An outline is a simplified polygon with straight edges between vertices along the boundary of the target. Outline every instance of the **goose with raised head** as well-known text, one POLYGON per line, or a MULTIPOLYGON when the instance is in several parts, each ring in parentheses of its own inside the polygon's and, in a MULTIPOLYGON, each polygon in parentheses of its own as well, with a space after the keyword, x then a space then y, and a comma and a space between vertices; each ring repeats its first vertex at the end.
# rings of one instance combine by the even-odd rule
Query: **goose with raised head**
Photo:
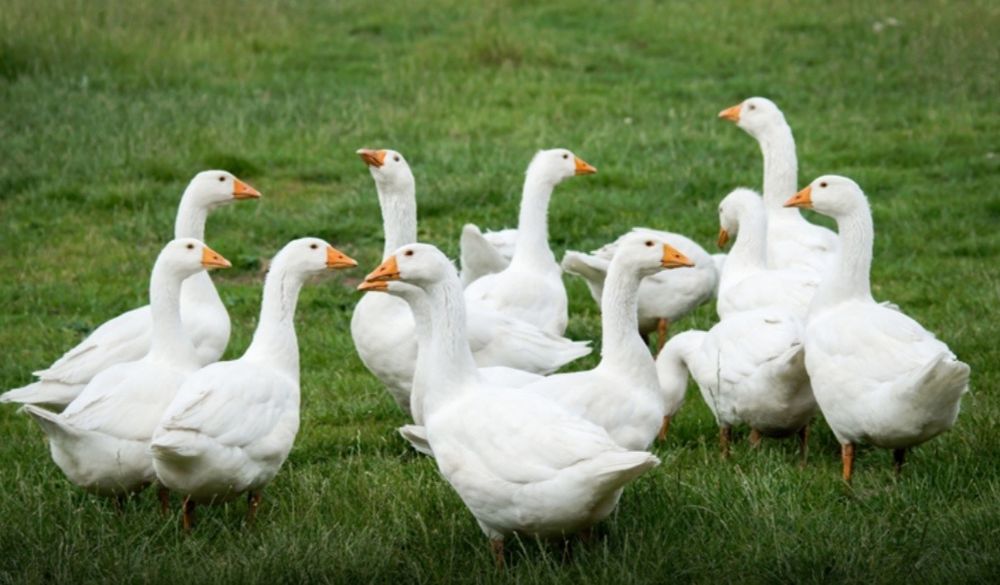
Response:
POLYGON ((902 311, 875 303, 871 294, 870 271, 873 253, 874 229, 867 197, 855 182, 845 177, 830 175, 820 177, 787 201, 788 206, 812 209, 836 220, 840 240, 836 260, 813 300, 805 333, 805 362, 815 396, 826 421, 842 446, 843 478, 850 482, 853 469, 855 443, 866 443, 893 450, 897 471, 901 468, 906 450, 951 429, 957 419, 961 398, 968 388, 970 369, 941 341, 902 311))
POLYGON ((788 268, 805 269, 821 275, 831 263, 837 246, 837 237, 830 229, 808 222, 797 209, 784 208, 783 203, 797 191, 797 160, 796 147, 792 131, 780 109, 768 98, 752 97, 719 113, 719 117, 733 122, 757 140, 763 156, 763 196, 767 220, 767 249, 768 267, 780 269, 788 268))
POLYGON ((808 433, 808 425, 816 410, 816 403, 811 391, 805 368, 801 321, 787 310, 774 307, 737 313, 724 318, 707 332, 688 330, 671 338, 655 361, 660 384, 665 394, 684 393, 690 373, 719 426, 722 454, 728 456, 733 427, 746 424, 751 430, 751 443, 756 444, 761 436, 782 437, 798 433, 804 463, 808 433))
POLYGON ((86 490, 106 496, 123 496, 141 489, 156 480, 148 447, 160 417, 172 401, 184 380, 200 367, 200 359, 183 326, 179 307, 182 282, 207 268, 231 266, 228 261, 196 239, 182 238, 169 242, 159 254, 152 270, 149 291, 152 325, 150 348, 145 356, 136 361, 115 364, 97 374, 60 415, 28 403, 22 409, 34 418, 48 437, 52 458, 70 481, 86 490))
POLYGON ((820 278, 815 272, 798 268, 775 269, 768 268, 766 239, 768 230, 765 208, 760 196, 748 189, 738 187, 723 199, 719 207, 719 246, 724 247, 732 237, 736 239, 728 256, 720 280, 717 307, 718 316, 723 319, 738 312, 769 307, 785 309, 801 319, 805 318, 810 302, 820 283, 820 278))
POLYGON ((425 437, 441 473, 469 509, 488 538, 498 564, 503 562, 503 539, 517 533, 535 537, 561 537, 582 530, 607 517, 614 510, 624 485, 660 462, 652 453, 628 450, 615 443, 604 429, 572 414, 539 394, 522 388, 500 388, 482 380, 465 339, 465 306, 461 283, 453 265, 438 249, 426 244, 410 244, 399 249, 365 279, 369 282, 400 280, 424 289, 434 316, 430 348, 431 362, 424 399, 425 437))
MULTIPOLYGON (((417 339, 412 311, 405 300, 391 295, 365 295, 356 306, 351 323, 352 338, 362 362, 382 382, 404 412, 411 414, 410 396, 417 357, 417 339)), ((550 373, 591 351, 586 343, 573 341, 544 332, 538 327, 505 314, 483 303, 478 303, 469 309, 469 343, 478 365, 482 367, 507 367, 539 374, 550 373)), ((407 161, 397 151, 361 149, 359 154, 368 167, 375 182, 383 217, 385 237, 384 258, 403 245, 414 242, 416 238, 416 216, 415 181, 407 161)))
POLYGON ((600 363, 591 370, 554 375, 524 387, 530 391, 535 391, 561 405, 570 412, 604 428, 616 443, 630 450, 647 450, 661 429, 667 429, 671 416, 678 410, 683 399, 683 392, 668 394, 661 391, 654 362, 645 343, 639 333, 638 316, 641 283, 662 270, 694 266, 690 259, 661 238, 647 232, 635 231, 619 239, 602 286, 602 342, 600 363))
POLYGON ((596 302, 601 307, 604 285, 612 259, 623 242, 635 234, 641 234, 662 240, 682 253, 694 263, 693 268, 686 270, 664 270, 648 276, 641 281, 638 292, 638 330, 645 339, 654 331, 658 332, 657 352, 665 342, 670 324, 682 318, 714 296, 719 276, 711 257, 701 246, 683 235, 639 227, 623 235, 616 240, 588 254, 567 250, 560 264, 565 272, 582 277, 596 302))
POLYGON ((309 277, 327 270, 354 267, 356 262, 319 238, 302 238, 289 242, 272 260, 265 282, 259 321, 250 345, 240 359, 212 364, 189 376, 159 421, 150 445, 156 475, 162 485, 184 495, 184 527, 191 528, 195 503, 223 502, 243 493, 248 493, 249 515, 252 519, 260 500, 261 489, 275 476, 290 452, 299 427, 300 388, 299 352, 294 323, 295 311, 300 289, 309 277))
POLYGON ((536 326, 553 335, 563 336, 568 322, 568 302, 561 270, 548 244, 548 206, 556 185, 573 176, 596 173, 596 169, 565 149, 541 150, 534 156, 527 170, 523 191, 518 225, 516 249, 509 265, 502 271, 484 276, 471 283, 465 291, 466 300, 483 302, 499 311, 536 326))
MULTIPOLYGON (((149 351, 151 343, 152 319, 151 309, 148 305, 124 313, 100 325, 83 340, 46 369, 34 372, 37 382, 0 394, 0 402, 12 402, 37 405, 58 410, 63 408, 77 397, 90 380, 100 372, 115 364, 137 360, 149 351)), ((217 361, 225 350, 230 334, 229 316, 208 274, 203 272, 185 280, 181 288, 180 306, 184 329, 194 345, 201 365, 217 361)), ((184 191, 176 217, 174 237, 204 240, 205 223, 209 212, 232 201, 259 198, 261 193, 226 171, 204 171, 195 176, 184 191)))

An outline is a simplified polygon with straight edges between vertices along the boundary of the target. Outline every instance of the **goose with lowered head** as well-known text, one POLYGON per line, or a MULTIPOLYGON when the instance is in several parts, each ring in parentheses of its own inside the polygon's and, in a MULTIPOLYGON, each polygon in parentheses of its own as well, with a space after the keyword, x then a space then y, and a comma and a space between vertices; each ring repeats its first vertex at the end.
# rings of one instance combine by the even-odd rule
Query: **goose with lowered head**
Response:
POLYGON ((249 517, 253 517, 261 497, 261 490, 275 476, 290 452, 299 427, 300 386, 299 351, 294 325, 294 316, 300 289, 310 276, 331 269, 355 267, 357 263, 319 238, 302 238, 289 242, 272 260, 265 282, 259 321, 250 345, 240 359, 211 364, 188 377, 158 423, 150 446, 156 475, 162 485, 185 495, 183 515, 185 528, 190 528, 196 503, 222 502, 244 493, 248 493, 249 517))
POLYGON ((561 270, 549 246, 547 217, 550 198, 557 184, 573 176, 596 173, 596 169, 565 149, 551 149, 537 152, 528 167, 523 190, 515 250, 509 265, 501 271, 481 277, 470 284, 465 293, 466 300, 482 302, 501 312, 532 324, 553 335, 563 335, 568 323, 568 302, 561 270))
MULTIPOLYGON (((188 375, 200 367, 199 357, 183 327, 179 308, 182 284, 188 278, 209 268, 230 266, 228 261, 195 238, 179 238, 168 243, 159 254, 152 270, 149 291, 152 325, 150 350, 138 361, 115 364, 98 373, 60 415, 34 405, 25 405, 22 409, 33 417, 48 437, 52 458, 72 483, 89 491, 104 495, 121 497, 141 489, 156 480, 148 447, 159 419, 188 375)), ((161 491, 161 502, 165 502, 166 494, 161 491)))
MULTIPOLYGON (((83 340, 46 369, 34 372, 39 381, 0 395, 0 402, 13 402, 61 409, 71 402, 94 376, 112 365, 139 359, 150 350, 153 313, 148 305, 124 313, 100 325, 83 340)), ((203 272, 185 280, 181 288, 180 307, 185 331, 194 345, 201 365, 212 363, 220 358, 226 347, 230 333, 229 316, 208 274, 203 272)), ((204 171, 195 176, 184 191, 176 217, 174 237, 204 240, 205 222, 210 211, 233 201, 260 198, 260 193, 226 171, 204 171)))
MULTIPOLYGON (((405 299, 390 295, 365 295, 356 306, 351 323, 351 332, 358 354, 368 369, 382 382, 404 412, 411 413, 410 395, 417 358, 417 339, 412 312, 405 299)), ((544 332, 537 326, 519 320, 481 303, 469 308, 469 343, 478 365, 485 367, 508 367, 532 373, 547 374, 591 351, 586 343, 576 342, 544 332)), ((392 150, 376 150, 362 149, 357 152, 367 165, 374 180, 382 212, 385 237, 384 259, 400 246, 416 241, 416 212, 415 181, 408 163, 400 153, 392 150)))
POLYGON ((771 100, 761 97, 752 97, 719 113, 719 117, 733 122, 757 140, 763 156, 764 167, 763 180, 763 196, 767 221, 767 258, 769 267, 781 269, 788 268, 804 269, 821 275, 831 263, 837 246, 837 236, 829 229, 808 222, 797 209, 784 208, 783 203, 797 191, 797 162, 796 147, 792 131, 780 109, 771 100))
POLYGON ((759 195, 749 189, 738 188, 727 195, 719 205, 719 246, 723 248, 732 237, 736 241, 727 257, 720 281, 717 305, 718 316, 724 319, 728 316, 742 311, 771 307, 787 310, 800 319, 805 318, 811 300, 819 285, 820 279, 815 272, 798 268, 775 269, 768 268, 766 247, 767 221, 764 205, 759 195))
POLYGON ((958 415, 961 397, 968 389, 970 370, 945 344, 903 312, 876 303, 871 295, 870 270, 873 252, 874 230, 868 199, 857 184, 844 176, 823 175, 788 200, 786 206, 812 209, 836 220, 840 239, 835 261, 812 302, 805 333, 805 363, 817 401, 828 424, 842 446, 843 479, 851 481, 856 443, 866 443, 893 450, 897 472, 902 466, 906 450, 922 443, 953 427, 958 415))
POLYGON ((503 562, 503 540, 516 533, 534 537, 560 537, 582 530, 607 517, 614 510, 624 485, 660 462, 646 451, 630 451, 615 443, 604 429, 570 413, 538 393, 522 388, 503 388, 486 383, 479 374, 465 338, 465 307, 461 283, 453 265, 439 250, 427 244, 410 244, 399 249, 366 278, 366 282, 401 280, 424 289, 434 315, 430 347, 431 362, 423 408, 427 444, 433 452, 438 469, 467 506, 488 538, 498 564, 503 562))
POLYGON ((615 442, 628 449, 641 450, 649 447, 662 428, 665 432, 671 417, 680 407, 685 392, 663 393, 658 382, 654 362, 645 343, 639 333, 638 314, 640 283, 662 270, 679 268, 692 269, 693 263, 664 239, 638 230, 619 239, 603 285, 601 362, 591 370, 553 375, 525 387, 528 391, 535 391, 564 407, 570 412, 604 428, 615 442))

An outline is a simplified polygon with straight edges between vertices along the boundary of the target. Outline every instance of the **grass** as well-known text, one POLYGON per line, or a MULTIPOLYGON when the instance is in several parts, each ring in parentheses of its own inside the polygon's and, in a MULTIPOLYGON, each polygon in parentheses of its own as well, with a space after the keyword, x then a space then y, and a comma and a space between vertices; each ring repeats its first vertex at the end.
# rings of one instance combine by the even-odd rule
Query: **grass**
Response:
MULTIPOLYGON (((828 172, 854 177, 872 198, 877 232, 873 289, 937 332, 973 369, 973 386, 955 430, 916 450, 901 479, 893 476, 888 452, 862 451, 853 490, 839 482, 837 445, 827 427, 816 422, 810 465, 799 471, 793 443, 769 443, 753 453, 741 442, 729 463, 718 460, 715 423, 693 389, 665 444, 655 448, 665 463, 633 484, 598 540, 563 559, 560 550, 530 542, 515 544, 508 573, 495 573, 481 531, 428 459, 415 456, 393 430, 406 420, 353 353, 348 327, 359 270, 305 289, 299 309, 303 404, 302 430, 286 466, 268 489, 257 525, 242 526, 242 503, 203 511, 195 534, 182 537, 176 517, 160 519, 151 493, 130 501, 124 514, 69 485, 51 461, 38 428, 8 407, 0 413, 0 583, 183 582, 521 582, 525 583, 692 582, 977 582, 1000 575, 1000 453, 996 306, 1000 292, 1000 116, 997 112, 1000 10, 995 2, 751 3, 731 1, 605 3, 454 2, 403 3, 313 2, 8 0, 0 14, 0 230, 2 388, 21 385, 105 319, 145 302, 149 266, 170 232, 178 195, 197 170, 223 166, 255 185, 265 198, 218 211, 210 220, 208 242, 237 265, 215 277, 235 324, 227 356, 239 356, 252 334, 259 302, 260 262, 294 236, 320 235, 373 268, 381 251, 380 219, 371 178, 352 151, 362 146, 393 147, 408 156, 418 181, 421 238, 456 256, 459 227, 468 221, 499 228, 515 221, 522 171, 536 148, 568 146, 601 171, 559 186, 550 211, 553 249, 591 249, 636 224, 668 228, 707 244, 715 240, 717 201, 735 185, 760 186, 760 155, 750 136, 714 118, 719 110, 751 95, 766 95, 782 106, 799 140, 800 184, 828 172)), ((599 339, 599 315, 581 282, 569 281, 572 338, 599 339)), ((676 329, 710 327, 714 308, 705 306, 676 329)))

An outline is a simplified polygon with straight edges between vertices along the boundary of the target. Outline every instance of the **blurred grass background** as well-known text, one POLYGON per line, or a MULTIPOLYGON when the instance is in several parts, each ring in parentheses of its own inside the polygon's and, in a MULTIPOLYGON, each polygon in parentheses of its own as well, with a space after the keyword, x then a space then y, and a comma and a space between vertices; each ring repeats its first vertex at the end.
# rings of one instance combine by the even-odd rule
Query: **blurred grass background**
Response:
MULTIPOLYGON (((179 194, 193 174, 207 168, 227 168, 265 193, 263 199, 218 210, 209 221, 207 240, 236 266, 213 275, 234 321, 228 357, 243 352, 257 319, 262 261, 295 236, 320 235, 360 260, 362 268, 304 290, 298 316, 303 376, 303 426, 290 460, 267 492, 258 525, 244 529, 241 503, 204 511, 189 539, 143 494, 119 517, 109 502, 80 493, 60 475, 37 428, 9 407, 0 412, 0 583, 94 582, 620 582, 976 582, 1000 575, 1000 457, 996 305, 1000 295, 1000 112, 999 5, 993 2, 626 2, 368 2, 6 0, 0 14, 0 230, 2 388, 20 386, 105 319, 146 302, 149 267, 171 230, 179 194), (405 154, 417 178, 421 238, 456 256, 459 229, 467 221, 494 228, 514 225, 524 167, 537 148, 568 147, 600 170, 559 186, 549 214, 553 250, 595 248, 636 224, 682 232, 709 247, 717 229, 716 204, 733 186, 761 183, 761 157, 752 137, 715 118, 718 111, 754 94, 769 97, 782 107, 798 139, 801 185, 824 172, 848 175, 871 197, 877 230, 873 289, 937 332, 973 369, 973 386, 955 430, 917 450, 898 481, 886 452, 863 451, 853 491, 839 483, 837 446, 826 426, 816 422, 810 466, 797 470, 793 444, 769 443, 757 452, 738 447, 732 462, 718 461, 715 425, 694 389, 659 453, 665 464, 633 485, 597 543, 576 547, 569 561, 554 547, 522 543, 507 574, 496 574, 479 528, 427 459, 414 456, 393 429, 406 420, 355 355, 348 330, 357 279, 380 260, 381 222, 371 177, 353 153, 359 147, 391 147, 405 154)), ((571 298, 570 337, 599 340, 599 313, 580 282, 567 280, 571 298)), ((711 327, 715 310, 708 305, 674 329, 711 327)))

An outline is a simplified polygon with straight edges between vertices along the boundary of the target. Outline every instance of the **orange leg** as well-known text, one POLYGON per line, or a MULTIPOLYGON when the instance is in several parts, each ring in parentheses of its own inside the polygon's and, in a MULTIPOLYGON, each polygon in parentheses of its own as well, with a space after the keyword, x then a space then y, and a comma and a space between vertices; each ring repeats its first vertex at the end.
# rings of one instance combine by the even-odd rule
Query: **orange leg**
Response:
POLYGON ((167 516, 169 513, 170 504, 169 489, 161 486, 158 490, 158 497, 160 504, 160 510, 162 516, 167 516))
POLYGON ((800 467, 805 467, 807 462, 808 448, 809 426, 807 423, 803 428, 799 430, 798 435, 800 447, 800 454, 801 458, 800 463, 800 467))
POLYGON ((906 448, 902 448, 893 450, 894 468, 897 476, 901 474, 902 468, 905 462, 906 448))
POLYGON ((756 448, 760 446, 762 440, 762 436, 760 432, 756 429, 751 429, 751 432, 749 436, 749 442, 752 447, 756 448))
POLYGON ((657 328, 657 332, 658 336, 657 341, 657 348, 656 355, 658 355, 665 345, 667 338, 669 326, 669 320, 664 318, 658 319, 657 328))
POLYGON ((662 424, 658 434, 658 441, 663 441, 665 440, 669 430, 671 422, 671 415, 665 415, 663 418, 662 424))
POLYGON ((251 524, 255 521, 256 514, 262 499, 262 493, 259 491, 252 491, 247 493, 247 502, 248 506, 247 517, 247 523, 251 524))
POLYGON ((196 503, 187 496, 183 503, 183 519, 182 517, 183 527, 185 532, 190 532, 194 523, 195 511, 196 503))
POLYGON ((491 552, 494 558, 496 568, 500 571, 503 571, 505 567, 504 552, 504 541, 501 539, 490 539, 490 544, 491 552))
POLYGON ((843 467, 842 476, 845 482, 850 483, 852 476, 855 451, 854 445, 851 442, 846 444, 842 445, 842 463, 843 467))
POLYGON ((729 458, 730 454, 730 446, 732 439, 732 430, 730 426, 725 426, 720 428, 720 444, 722 456, 724 458, 729 458))

